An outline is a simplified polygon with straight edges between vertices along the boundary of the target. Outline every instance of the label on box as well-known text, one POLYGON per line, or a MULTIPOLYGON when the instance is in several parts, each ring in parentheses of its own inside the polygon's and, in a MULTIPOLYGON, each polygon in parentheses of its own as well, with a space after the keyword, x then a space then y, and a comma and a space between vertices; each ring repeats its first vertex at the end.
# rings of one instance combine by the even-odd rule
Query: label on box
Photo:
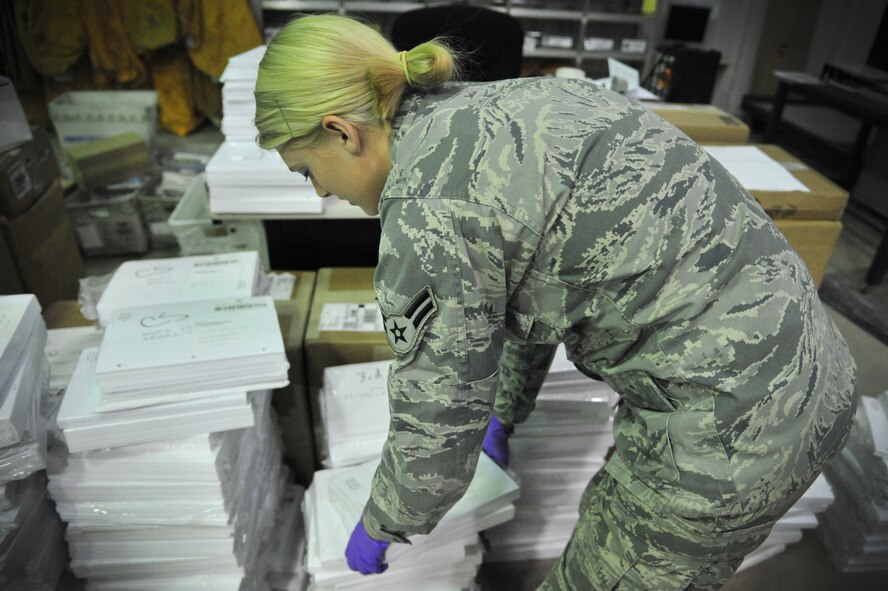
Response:
POLYGON ((8 174, 9 183, 16 200, 21 200, 33 190, 33 187, 30 176, 23 161, 20 161, 11 167, 8 174))
POLYGON ((324 331, 384 332, 384 325, 381 313, 377 304, 373 303, 363 304, 341 303, 328 303, 323 306, 319 323, 319 330, 324 331))
POLYGON ((149 224, 149 228, 152 235, 156 237, 169 236, 173 234, 172 230, 167 222, 154 222, 149 224))
POLYGON ((644 39, 623 39, 621 43, 621 51, 625 53, 644 53, 647 49, 647 41, 644 39))
POLYGON ((86 226, 78 226, 76 229, 78 239, 83 249, 86 250, 98 248, 102 248, 104 244, 98 229, 95 225, 88 225, 86 226))
POLYGON ((613 51, 615 44, 614 40, 609 38, 589 37, 584 40, 584 49, 587 51, 613 51))
POLYGON ((267 275, 271 282, 267 293, 275 300, 280 300, 285 301, 291 299, 296 280, 294 275, 287 273, 270 273, 267 275))

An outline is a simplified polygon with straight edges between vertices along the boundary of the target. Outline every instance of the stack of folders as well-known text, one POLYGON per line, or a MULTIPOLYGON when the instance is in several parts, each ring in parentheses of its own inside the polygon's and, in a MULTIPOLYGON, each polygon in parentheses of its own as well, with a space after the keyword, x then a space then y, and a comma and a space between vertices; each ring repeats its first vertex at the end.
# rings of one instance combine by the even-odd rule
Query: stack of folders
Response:
POLYGON ((319 198, 310 181, 297 172, 290 171, 277 151, 260 149, 253 140, 247 142, 225 141, 212 157, 206 168, 206 180, 209 193, 209 204, 212 214, 268 214, 275 215, 298 214, 320 214, 323 209, 323 200, 319 198))
POLYGON ((233 141, 255 143, 258 132, 254 124, 256 107, 254 94, 258 73, 259 64, 266 51, 266 46, 262 45, 230 58, 221 76, 222 88, 223 114, 221 127, 227 141, 233 141))
POLYGON ((323 422, 322 437, 322 464, 329 469, 354 465, 379 457, 388 432, 389 420, 387 378, 390 361, 383 361, 325 368, 324 383, 321 395, 321 414, 323 422))
POLYGON ((307 492, 304 506, 308 541, 306 567, 315 590, 362 589, 412 590, 419 589, 465 589, 473 587, 477 570, 482 560, 482 547, 478 534, 483 530, 511 519, 519 490, 517 485, 507 473, 482 454, 479 459, 474 478, 466 494, 446 515, 430 534, 411 537, 412 544, 392 544, 387 551, 388 570, 381 575, 364 576, 349 569, 344 554, 351 533, 362 514, 363 507, 370 495, 371 482, 378 463, 376 459, 357 466, 315 472, 312 484, 307 492))
POLYGON ((70 454, 63 448, 55 448, 50 455, 49 490, 63 519, 68 523, 67 534, 74 573, 89 580, 89 589, 177 590, 194 588, 243 590, 266 589, 267 560, 262 557, 263 541, 271 537, 287 478, 281 464, 282 448, 266 392, 252 397, 255 427, 133 446, 70 454))
POLYGON ((822 473, 803 495, 787 513, 777 521, 766 540, 753 552, 746 557, 737 570, 743 570, 766 560, 783 552, 787 545, 800 541, 803 535, 803 530, 817 528, 818 516, 828 509, 834 501, 834 497, 830 484, 822 473))
POLYGON ((888 391, 878 397, 861 396, 852 430, 847 445, 827 467, 825 471, 835 493, 836 500, 828 510, 818 516, 819 523, 817 533, 832 562, 843 572, 850 572, 888 569, 888 391))
POLYGON ((260 294, 263 278, 260 256, 255 250, 214 255, 131 261, 125 262, 118 267, 96 305, 98 320, 102 326, 107 325, 113 313, 119 309, 150 305, 229 298, 249 297, 260 294))
POLYGON ((222 75, 223 114, 222 129, 226 139, 207 165, 206 176, 209 191, 210 209, 213 214, 318 214, 322 212, 323 201, 317 197, 310 182, 300 175, 291 172, 276 151, 263 150, 256 146, 257 130, 254 123, 256 108, 254 93, 260 62, 265 52, 266 46, 259 46, 242 54, 232 57, 222 75))
POLYGON ((283 387, 288 383, 288 366, 274 303, 269 295, 249 298, 188 302, 121 309, 114 313, 105 332, 96 363, 96 379, 100 391, 96 408, 100 413, 210 397, 283 387))
POLYGON ((40 314, 39 304, 33 295, 0 296, 0 586, 4 589, 55 589, 66 559, 61 522, 48 500, 45 475, 47 435, 46 402, 48 391, 48 365, 44 353, 47 331, 40 314))
POLYGON ((554 360, 536 401, 536 406, 526 422, 516 425, 514 434, 510 439, 510 469, 518 475, 521 486, 521 498, 516 503, 516 519, 484 533, 490 549, 486 561, 493 562, 554 558, 561 554, 577 522, 579 501, 589 480, 604 464, 607 451, 613 443, 612 412, 618 395, 602 382, 595 381, 582 374, 568 361, 563 346, 559 346, 554 360))

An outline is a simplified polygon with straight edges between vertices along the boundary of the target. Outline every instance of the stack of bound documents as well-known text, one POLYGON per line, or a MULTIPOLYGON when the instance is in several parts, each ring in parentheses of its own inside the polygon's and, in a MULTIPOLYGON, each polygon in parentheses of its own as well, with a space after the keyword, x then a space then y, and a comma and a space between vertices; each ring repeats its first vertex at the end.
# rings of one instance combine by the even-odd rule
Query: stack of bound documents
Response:
POLYGON ((261 542, 271 534, 286 482, 281 463, 282 451, 267 392, 253 396, 254 427, 134 446, 72 454, 61 448, 53 449, 49 470, 49 490, 63 519, 68 522, 67 535, 72 560, 71 566, 76 575, 89 579, 89 589, 133 589, 174 590, 193 588, 232 589, 265 589, 266 561, 260 558, 261 542))
POLYGON ((253 413, 246 391, 198 399, 103 413, 99 411, 100 391, 94 375, 100 349, 91 347, 82 353, 69 383, 57 416, 57 424, 63 431, 68 451, 73 452, 125 446, 249 427, 253 425, 253 413))
POLYGON ((101 325, 107 325, 113 313, 118 309, 161 304, 248 297, 261 294, 263 275, 259 254, 253 250, 216 255, 130 261, 122 263, 115 272, 96 305, 98 320, 101 325))
POLYGON ((291 172, 276 151, 262 150, 256 144, 257 130, 254 123, 256 108, 254 93, 260 62, 265 52, 266 46, 259 46, 245 53, 232 57, 222 75, 223 114, 222 129, 226 139, 207 165, 206 176, 209 191, 210 209, 213 214, 253 214, 257 215, 318 214, 322 212, 323 202, 316 194, 310 182, 301 175, 291 172))
POLYGON ((486 561, 495 562, 554 558, 561 554, 577 522, 579 501, 586 486, 593 475, 603 467, 608 449, 613 445, 612 412, 618 395, 602 382, 595 381, 582 374, 568 361, 562 344, 559 349, 536 401, 536 406, 526 422, 516 425, 509 442, 510 450, 509 468, 518 476, 521 487, 521 498, 516 501, 516 519, 484 533, 490 549, 486 561))
POLYGON ((787 545, 800 541, 803 535, 803 530, 817 528, 818 516, 827 510, 834 500, 833 492, 825 476, 821 474, 790 510, 777 521, 769 536, 755 551, 748 555, 738 569, 738 571, 751 567, 783 552, 787 545))
POLYGON ((325 368, 324 383, 320 399, 323 424, 322 435, 322 464, 330 469, 354 465, 379 457, 388 433, 389 423, 387 380, 390 361, 382 361, 325 368))
POLYGON ((514 513, 513 501, 518 498, 518 486, 507 473, 482 454, 472 482, 464 497, 450 510, 430 534, 411 537, 412 544, 392 544, 386 554, 389 569, 381 575, 364 576, 348 568, 344 553, 351 533, 361 516, 363 508, 370 495, 371 481, 379 461, 373 460, 361 465, 317 472, 307 492, 304 506, 308 540, 306 568, 311 576, 313 589, 379 589, 412 591, 416 589, 461 589, 472 588, 477 570, 482 560, 482 547, 478 535, 480 531, 507 521, 514 513))
POLYGON ((245 52, 229 58, 228 63, 221 76, 222 88, 223 114, 221 128, 227 140, 254 143, 258 134, 254 121, 256 109, 254 92, 257 80, 259 64, 266 51, 266 46, 262 45, 245 52))
POLYGON ((828 510, 818 516, 818 535, 832 562, 843 572, 850 572, 888 569, 888 391, 877 397, 861 396, 849 441, 840 453, 827 467, 825 472, 835 494, 835 501, 828 510))
POLYGON ((48 391, 48 366, 44 353, 47 331, 40 314, 39 304, 33 295, 0 296, 0 582, 4 589, 54 589, 66 559, 61 523, 48 502, 44 469, 46 464, 47 420, 45 416, 48 391))
POLYGON ((99 412, 105 412, 285 386, 288 382, 287 374, 288 366, 275 307, 270 296, 176 303, 121 309, 114 313, 105 332, 96 363, 96 377, 100 392, 96 407, 99 412))
POLYGON ((323 200, 319 198, 311 182, 302 175, 290 170, 276 150, 262 150, 252 140, 248 142, 224 142, 212 157, 206 168, 206 178, 209 194, 209 204, 212 214, 265 214, 274 215, 297 214, 320 214, 323 209, 323 200))

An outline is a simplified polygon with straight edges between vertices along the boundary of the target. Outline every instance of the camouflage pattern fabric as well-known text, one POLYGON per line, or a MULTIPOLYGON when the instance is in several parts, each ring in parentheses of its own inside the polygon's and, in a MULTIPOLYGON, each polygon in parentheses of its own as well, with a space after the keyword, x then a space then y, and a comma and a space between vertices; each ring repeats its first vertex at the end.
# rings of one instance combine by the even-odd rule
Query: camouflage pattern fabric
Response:
POLYGON ((491 409, 504 425, 519 423, 530 412, 554 345, 564 341, 570 358, 587 374, 600 376, 624 397, 615 419, 616 452, 605 469, 626 494, 662 515, 736 525, 737 520, 768 513, 799 495, 845 440, 853 414, 855 367, 844 341, 822 307, 807 269, 760 207, 729 173, 694 143, 657 116, 615 94, 583 81, 539 78, 480 84, 457 84, 405 98, 393 127, 392 168, 380 201, 382 235, 375 287, 384 316, 405 317, 411 303, 433 295, 436 309, 417 332, 412 346, 399 349, 389 377, 391 426, 363 519, 368 533, 379 539, 404 542, 412 534, 427 533, 462 495, 472 478, 491 409))

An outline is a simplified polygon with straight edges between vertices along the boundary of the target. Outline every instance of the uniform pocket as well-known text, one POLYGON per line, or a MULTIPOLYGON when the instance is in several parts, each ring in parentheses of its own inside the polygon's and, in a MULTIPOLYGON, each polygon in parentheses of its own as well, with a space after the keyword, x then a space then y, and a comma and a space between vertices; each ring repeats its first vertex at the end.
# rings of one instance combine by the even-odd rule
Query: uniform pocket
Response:
POLYGON ((639 409, 663 412, 673 412, 678 410, 679 404, 670 398, 663 387, 653 378, 645 372, 639 371, 632 371, 616 374, 603 376, 604 381, 608 383, 615 391, 623 397, 626 402, 639 409))

